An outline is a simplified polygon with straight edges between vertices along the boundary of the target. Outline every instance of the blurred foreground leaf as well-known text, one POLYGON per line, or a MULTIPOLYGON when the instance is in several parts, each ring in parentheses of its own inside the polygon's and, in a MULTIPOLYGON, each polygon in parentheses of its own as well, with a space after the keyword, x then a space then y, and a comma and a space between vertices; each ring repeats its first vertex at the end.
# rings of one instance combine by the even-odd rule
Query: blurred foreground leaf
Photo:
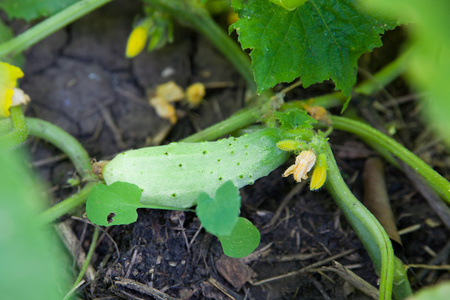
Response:
MULTIPOLYGON (((1 20, 0 21, 0 44, 1 44, 9 40, 14 37, 12 29, 8 26, 1 20)), ((19 54, 18 54, 13 57, 2 57, 1 60, 8 63, 16 66, 21 67, 24 65, 25 61, 24 55, 21 53, 19 54)))
POLYGON ((33 180, 24 163, 15 152, 0 150, 0 278, 1 299, 43 299, 47 300, 62 299, 69 288, 69 284, 65 280, 63 257, 64 253, 59 246, 59 242, 52 231, 52 227, 45 226, 38 222, 37 215, 43 208, 44 203, 42 198, 43 192, 33 180))
POLYGON ((410 299, 411 300, 445 300, 449 298, 450 292, 450 281, 444 281, 440 283, 433 286, 426 287, 421 289, 413 295, 410 299))
POLYGON ((414 23, 408 27, 410 34, 410 41, 408 46, 413 50, 410 57, 410 62, 408 66, 408 74, 412 87, 421 92, 427 92, 425 105, 427 119, 433 127, 437 129, 440 134, 450 146, 450 86, 447 81, 450 76, 450 19, 448 16, 450 9, 450 1, 446 0, 425 1, 419 0, 402 1, 400 0, 363 0, 371 5, 371 9, 378 12, 381 11, 387 15, 401 18, 412 21, 414 23))

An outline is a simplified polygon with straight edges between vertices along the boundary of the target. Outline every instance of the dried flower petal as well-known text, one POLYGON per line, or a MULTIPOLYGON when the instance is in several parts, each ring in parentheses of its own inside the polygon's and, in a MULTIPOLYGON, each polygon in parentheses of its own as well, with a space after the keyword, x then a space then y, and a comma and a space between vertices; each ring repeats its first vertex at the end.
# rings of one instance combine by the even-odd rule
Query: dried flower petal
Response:
POLYGON ((158 85, 156 89, 156 94, 157 96, 165 98, 167 101, 172 102, 180 101, 185 98, 185 95, 183 89, 173 81, 169 81, 169 82, 162 84, 158 85))
POLYGON ((296 158, 295 164, 291 166, 284 172, 283 177, 287 177, 292 173, 294 178, 297 182, 301 182, 302 179, 306 179, 308 178, 307 173, 311 170, 315 163, 316 159, 315 153, 309 150, 305 150, 300 153, 296 158))
POLYGON ((158 115, 162 118, 168 119, 171 123, 172 124, 176 124, 177 120, 176 112, 175 107, 168 102, 165 98, 157 96, 150 99, 150 103, 155 109, 158 115))
POLYGON ((22 89, 18 88, 13 88, 12 103, 11 107, 12 106, 18 106, 22 104, 27 104, 31 100, 28 94, 25 93, 22 89))

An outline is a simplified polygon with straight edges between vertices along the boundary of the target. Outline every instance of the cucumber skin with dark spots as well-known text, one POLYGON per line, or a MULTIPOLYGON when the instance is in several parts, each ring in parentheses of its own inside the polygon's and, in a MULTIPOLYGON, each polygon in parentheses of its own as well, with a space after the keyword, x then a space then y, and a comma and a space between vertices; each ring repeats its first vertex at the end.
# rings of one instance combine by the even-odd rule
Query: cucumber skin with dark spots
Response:
POLYGON ((189 143, 172 143, 168 145, 131 150, 119 154, 104 167, 103 177, 107 185, 120 181, 135 184, 142 190, 141 204, 148 206, 152 206, 156 208, 188 208, 194 206, 201 192, 205 192, 214 198, 217 189, 225 182, 230 180, 239 188, 249 184, 253 184, 255 180, 268 174, 287 160, 289 153, 276 148, 276 143, 282 139, 282 131, 276 128, 267 128, 259 131, 236 138, 228 138, 213 142, 189 143))

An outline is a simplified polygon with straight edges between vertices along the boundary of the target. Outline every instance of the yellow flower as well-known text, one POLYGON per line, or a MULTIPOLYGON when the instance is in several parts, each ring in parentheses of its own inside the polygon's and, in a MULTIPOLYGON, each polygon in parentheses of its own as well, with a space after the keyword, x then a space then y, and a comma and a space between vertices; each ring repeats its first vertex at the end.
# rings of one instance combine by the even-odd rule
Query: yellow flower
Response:
POLYGON ((24 74, 19 68, 3 62, 0 62, 0 117, 9 117, 10 114, 9 110, 12 104, 12 97, 14 92, 13 88, 17 87, 16 86, 16 80, 24 76, 24 74))
POLYGON ((300 153, 296 158, 295 164, 291 166, 284 172, 283 177, 287 177, 292 173, 294 178, 297 182, 301 182, 302 179, 306 179, 308 178, 307 174, 311 169, 314 165, 316 161, 316 158, 315 153, 309 150, 305 150, 300 153))
POLYGON ((326 155, 322 153, 318 156, 316 165, 313 172, 310 184, 310 190, 316 190, 322 187, 325 182, 327 174, 327 170, 326 155))
POLYGON ((194 83, 187 88, 186 93, 186 98, 191 107, 197 107, 202 101, 206 93, 205 88, 205 86, 201 83, 194 83))
POLYGON ((141 24, 134 28, 130 35, 128 39, 126 50, 126 57, 131 58, 137 56, 144 48, 146 44, 148 37, 148 31, 154 22, 150 19, 145 19, 141 24))

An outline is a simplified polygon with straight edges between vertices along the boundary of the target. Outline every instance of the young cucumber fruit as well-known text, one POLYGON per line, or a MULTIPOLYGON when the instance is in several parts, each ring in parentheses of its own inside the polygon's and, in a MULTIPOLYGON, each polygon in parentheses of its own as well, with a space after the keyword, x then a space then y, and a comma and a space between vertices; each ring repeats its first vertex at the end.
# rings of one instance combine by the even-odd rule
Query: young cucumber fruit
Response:
POLYGON ((282 151, 276 147, 276 143, 282 138, 282 131, 276 128, 268 128, 236 138, 228 138, 213 142, 189 143, 173 143, 163 146, 151 147, 127 151, 119 154, 103 168, 103 178, 108 185, 118 181, 136 184, 142 191, 141 204, 157 208, 186 208, 194 206, 200 193, 205 192, 213 197, 220 186, 230 179, 239 188, 249 184, 253 184, 255 180, 266 175, 286 161, 289 156, 289 152, 282 151))

